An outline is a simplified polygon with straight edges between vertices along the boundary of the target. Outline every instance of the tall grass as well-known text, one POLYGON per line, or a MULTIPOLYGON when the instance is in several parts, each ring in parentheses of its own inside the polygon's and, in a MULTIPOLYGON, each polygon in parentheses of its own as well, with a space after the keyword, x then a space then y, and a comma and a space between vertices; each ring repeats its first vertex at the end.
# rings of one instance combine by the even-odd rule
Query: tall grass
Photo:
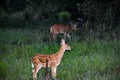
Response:
MULTIPOLYGON (((120 78, 120 53, 120 41, 116 40, 110 41, 100 40, 102 41, 95 39, 97 40, 85 41, 79 41, 79 43, 76 39, 72 39, 72 40, 67 41, 70 45, 72 48, 72 50, 70 51, 66 51, 60 64, 57 71, 57 80, 119 80, 120 78)), ((32 75, 31 58, 34 55, 38 53, 47 54, 51 54, 57 52, 58 48, 59 50, 60 44, 58 43, 59 44, 53 43, 55 44, 49 44, 48 37, 47 29, 40 28, 38 29, 23 29, 25 30, 19 29, 6 29, 0 30, 0 80, 30 80, 32 79, 32 75)), ((38 73, 38 80, 42 80, 44 76, 45 70, 43 67, 38 73)), ((49 80, 51 80, 51 72, 49 68, 49 80)), ((71 37, 75 37, 77 36, 73 36, 71 37)))

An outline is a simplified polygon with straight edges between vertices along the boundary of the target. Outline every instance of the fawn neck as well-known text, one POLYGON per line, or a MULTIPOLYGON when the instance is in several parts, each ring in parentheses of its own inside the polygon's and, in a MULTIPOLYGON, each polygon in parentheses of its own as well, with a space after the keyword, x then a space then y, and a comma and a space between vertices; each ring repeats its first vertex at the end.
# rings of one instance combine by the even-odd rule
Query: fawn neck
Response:
POLYGON ((65 50, 64 46, 61 46, 57 53, 56 53, 59 61, 60 59, 61 61, 62 56, 63 57, 65 50))

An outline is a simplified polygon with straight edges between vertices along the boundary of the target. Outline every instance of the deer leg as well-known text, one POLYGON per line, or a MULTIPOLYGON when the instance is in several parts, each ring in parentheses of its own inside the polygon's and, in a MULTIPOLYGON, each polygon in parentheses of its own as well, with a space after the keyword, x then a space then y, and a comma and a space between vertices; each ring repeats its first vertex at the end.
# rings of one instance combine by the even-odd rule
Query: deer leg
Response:
POLYGON ((36 79, 37 78, 37 74, 39 70, 42 66, 40 65, 36 66, 35 66, 32 72, 33 72, 33 78, 36 79))
POLYGON ((64 33, 64 40, 66 40, 67 33, 64 33))
POLYGON ((67 35, 67 36, 70 40, 70 35, 68 34, 67 35))
POLYGON ((50 34, 49 37, 50 42, 53 41, 53 34, 50 34))
POLYGON ((55 79, 56 79, 56 71, 57 67, 53 66, 54 67, 51 67, 52 74, 52 78, 55 79))
POLYGON ((50 37, 50 41, 51 41, 55 40, 56 36, 56 34, 51 34, 50 37))
POLYGON ((49 40, 51 43, 52 40, 51 35, 49 35, 49 40))

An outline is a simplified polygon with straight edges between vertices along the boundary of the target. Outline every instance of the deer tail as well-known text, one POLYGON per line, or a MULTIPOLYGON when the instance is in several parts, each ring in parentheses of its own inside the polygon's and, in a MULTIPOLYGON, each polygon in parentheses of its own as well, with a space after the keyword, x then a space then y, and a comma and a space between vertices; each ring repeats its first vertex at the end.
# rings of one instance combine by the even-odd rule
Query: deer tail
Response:
POLYGON ((52 26, 50 29, 50 33, 52 33, 52 26))

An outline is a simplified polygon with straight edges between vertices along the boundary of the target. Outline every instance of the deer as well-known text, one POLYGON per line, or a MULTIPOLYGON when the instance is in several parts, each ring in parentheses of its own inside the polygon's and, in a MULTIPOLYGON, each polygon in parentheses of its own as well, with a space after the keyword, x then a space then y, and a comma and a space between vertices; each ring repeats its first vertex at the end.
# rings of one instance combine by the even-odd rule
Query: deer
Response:
POLYGON ((60 33, 64 33, 64 38, 66 41, 66 35, 69 39, 70 37, 69 33, 73 30, 77 30, 76 26, 77 28, 77 24, 55 24, 51 26, 50 29, 50 41, 51 41, 55 40, 56 36, 60 33))
POLYGON ((70 46, 67 44, 66 44, 64 39, 61 39, 61 44, 60 42, 61 45, 59 49, 56 53, 50 54, 36 54, 36 55, 32 57, 32 62, 31 60, 33 69, 32 71, 33 75, 33 79, 37 79, 37 74, 40 68, 41 69, 42 67, 46 67, 51 68, 52 76, 53 79, 56 79, 56 74, 57 68, 59 65, 61 61, 64 54, 65 50, 71 50, 71 46, 70 46), (46 64, 46 59, 47 61, 47 67, 46 64))
POLYGON ((67 24, 53 24, 50 28, 50 36, 49 37, 50 41, 51 41, 55 40, 56 36, 60 33, 63 33, 64 35, 64 37, 65 41, 67 36, 70 40, 70 35, 68 34, 74 30, 77 30, 77 26, 80 21, 82 22, 82 19, 80 18, 76 19, 78 20, 74 25, 73 23, 67 24))

